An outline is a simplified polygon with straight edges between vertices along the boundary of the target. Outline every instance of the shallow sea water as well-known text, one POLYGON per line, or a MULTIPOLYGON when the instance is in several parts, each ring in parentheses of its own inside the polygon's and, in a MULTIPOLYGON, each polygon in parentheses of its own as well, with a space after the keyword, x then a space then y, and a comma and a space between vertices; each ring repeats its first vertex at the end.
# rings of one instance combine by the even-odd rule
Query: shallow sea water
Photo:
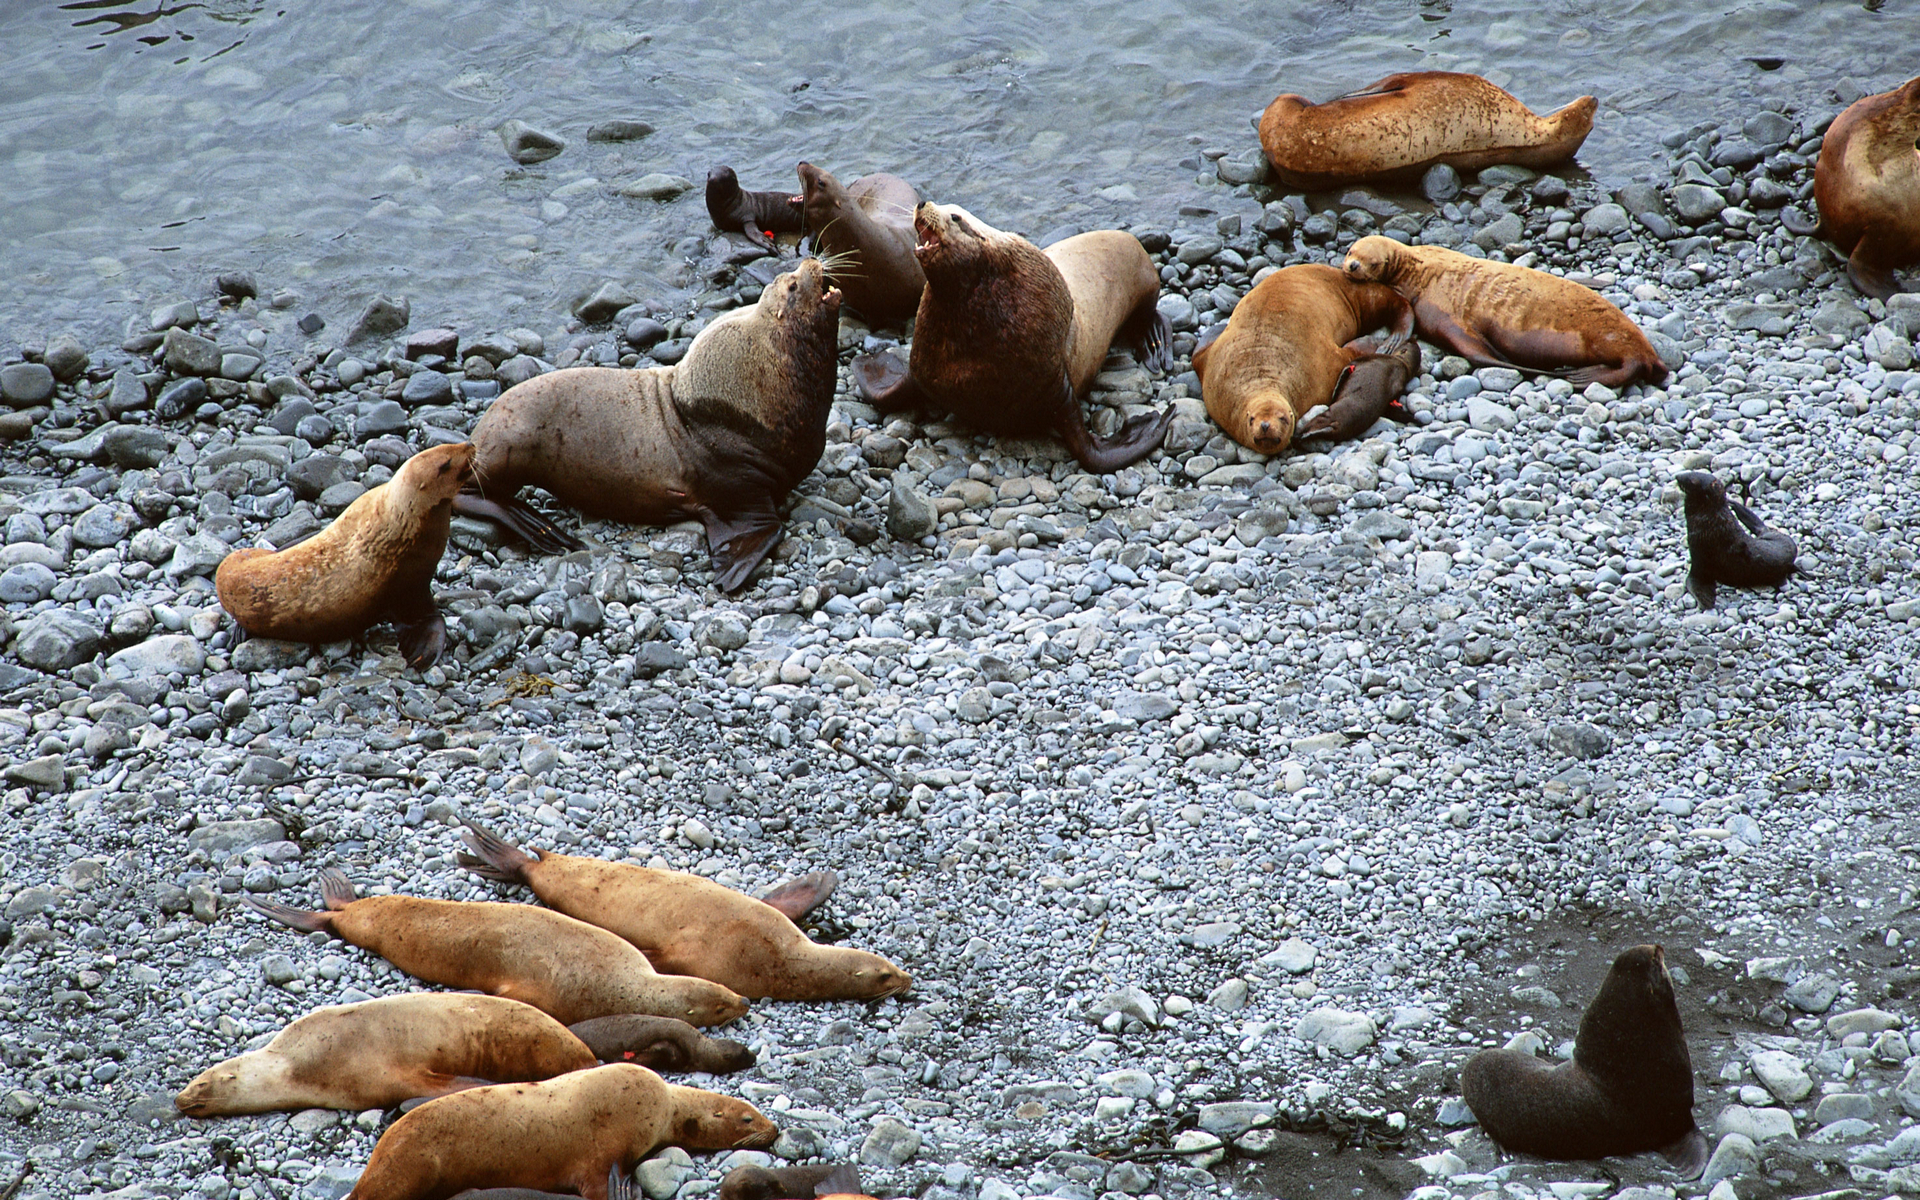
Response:
POLYGON ((699 187, 667 204, 618 196, 620 185, 660 170, 700 182, 711 164, 731 163, 749 188, 794 188, 793 164, 804 157, 847 179, 877 169, 903 174, 929 198, 963 204, 994 224, 1033 236, 1119 224, 1177 225, 1182 205, 1232 212, 1254 207, 1219 184, 1199 151, 1254 149, 1253 119, 1279 91, 1326 99, 1400 69, 1481 71, 1542 113, 1590 91, 1602 104, 1580 164, 1611 185, 1650 171, 1664 154, 1658 138, 1705 120, 1736 122, 1759 106, 1837 112, 1838 98, 1895 86, 1920 68, 1920 0, 1734 0, 1707 7, 1692 0, 1390 0, 1360 4, 970 2, 920 10, 859 0, 610 4, 602 0, 273 0, 12 0, 0 5, 0 40, 13 59, 0 81, 0 347, 64 332, 115 338, 127 317, 173 295, 205 295, 216 270, 253 269, 264 291, 291 286, 337 330, 374 291, 408 294, 416 324, 555 327, 575 296, 610 278, 643 297, 679 302, 698 288, 686 260, 710 230, 699 187), (568 139, 564 154, 528 168, 512 163, 493 130, 511 117, 568 139), (637 143, 589 144, 586 127, 613 118, 645 120, 658 131, 637 143))

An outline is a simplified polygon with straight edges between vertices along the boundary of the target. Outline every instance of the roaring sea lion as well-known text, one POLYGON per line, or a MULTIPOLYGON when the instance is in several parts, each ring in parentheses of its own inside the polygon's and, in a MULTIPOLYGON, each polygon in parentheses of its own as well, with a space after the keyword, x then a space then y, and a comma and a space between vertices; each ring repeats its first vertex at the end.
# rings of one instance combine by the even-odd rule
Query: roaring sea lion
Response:
POLYGON ((379 621, 391 621, 399 628, 400 648, 409 665, 421 670, 435 663, 445 645, 445 624, 429 588, 445 549, 455 495, 471 480, 476 449, 470 442, 433 447, 409 458, 392 478, 357 497, 323 532, 279 551, 245 547, 228 554, 215 573, 215 589, 222 605, 248 635, 315 643, 354 638, 379 621))
POLYGON ((722 165, 713 167, 708 174, 705 193, 706 206, 715 227, 724 232, 740 232, 754 244, 770 249, 774 235, 787 232, 800 233, 804 227, 800 196, 776 191, 747 191, 742 188, 732 167, 722 165))
POLYGON ((908 365, 888 353, 854 361, 856 384, 869 401, 884 411, 924 406, 945 410, 988 432, 1018 436, 1051 430, 1061 436, 1076 459, 1091 472, 1115 472, 1159 448, 1173 411, 1132 416, 1111 438, 1096 438, 1087 427, 1081 404, 1116 338, 1126 338, 1145 367, 1163 371, 1170 365, 1168 321, 1156 306, 1160 283, 1152 261, 1133 234, 1103 230, 1069 237, 1042 251, 1023 238, 994 229, 959 207, 922 203, 915 212, 916 254, 928 281, 920 300, 908 365))
POLYGON ((1848 256, 1848 274, 1860 292, 1883 300, 1901 290, 1893 270, 1920 264, 1920 76, 1893 90, 1859 99, 1840 114, 1826 132, 1815 170, 1815 198, 1820 220, 1812 225, 1790 210, 1782 220, 1793 233, 1823 237, 1848 256))
POLYGON ((826 876, 808 877, 786 892, 784 909, 694 875, 537 850, 529 854, 470 822, 464 838, 474 855, 460 854, 461 865, 487 879, 529 886, 547 906, 620 935, 664 971, 709 979, 747 997, 795 1000, 875 999, 907 990, 911 977, 879 956, 861 950, 813 943, 788 915, 803 915, 832 884, 826 876))
POLYGON ((1405 424, 1416 419, 1400 400, 1410 380, 1419 373, 1421 362, 1419 347, 1410 340, 1393 353, 1375 353, 1367 342, 1354 343, 1352 348, 1369 347, 1343 369, 1328 407, 1301 426, 1295 438, 1297 444, 1319 439, 1334 442, 1357 439, 1382 418, 1405 424))
POLYGON ((1572 1062, 1553 1067, 1519 1050, 1484 1050, 1467 1061, 1461 1077, 1462 1096, 1486 1133, 1506 1149, 1553 1159, 1590 1159, 1658 1150, 1686 1177, 1698 1176, 1706 1163, 1707 1145, 1693 1118, 1694 1081, 1689 1053, 1661 946, 1642 944, 1620 954, 1580 1023, 1572 1062))
POLYGON ((733 1073, 754 1065, 756 1057, 746 1044, 727 1039, 714 1039, 701 1034, 684 1020, 631 1013, 593 1018, 568 1027, 571 1033, 585 1043, 600 1062, 632 1062, 660 1072, 684 1072, 733 1073))
POLYGON ((1797 547, 1793 537, 1769 527, 1748 506, 1727 496, 1725 484, 1710 474, 1687 470, 1674 478, 1683 495, 1690 562, 1687 587, 1702 611, 1714 608, 1717 584, 1746 588, 1777 586, 1799 570, 1796 563, 1797 547))
POLYGON ((1394 74, 1360 90, 1318 105, 1292 93, 1279 96, 1267 107, 1259 123, 1259 140, 1277 176, 1287 186, 1302 190, 1324 190, 1353 183, 1413 176, 1440 162, 1468 171, 1503 162, 1541 168, 1571 159, 1591 130, 1598 100, 1584 95, 1546 117, 1537 116, 1512 95, 1478 75, 1432 71, 1394 74))
POLYGON ((658 973, 630 944, 598 927, 534 906, 488 902, 463 902, 394 895, 356 898, 351 883, 336 869, 320 873, 326 912, 305 912, 248 896, 247 902, 264 916, 304 932, 322 931, 372 951, 412 976, 456 988, 469 988, 528 1003, 568 1025, 595 1017, 626 1013, 672 1016, 700 1026, 723 1024, 744 1015, 747 1002, 732 991, 706 980, 658 973))
POLYGON ((348 1200, 443 1200, 465 1189, 504 1187, 576 1193, 590 1200, 606 1200, 609 1171, 630 1173, 638 1162, 665 1144, 706 1150, 763 1147, 775 1142, 779 1131, 763 1114, 742 1100, 699 1089, 669 1084, 652 1071, 630 1064, 613 1064, 567 1074, 545 1082, 505 1084, 475 1088, 430 1101, 397 1120, 379 1139, 348 1200))
POLYGON ((1522 266, 1480 259, 1436 246, 1408 246, 1379 234, 1356 240, 1345 258, 1344 268, 1351 281, 1386 283, 1412 303, 1419 334, 1478 366, 1501 366, 1558 373, 1581 386, 1597 382, 1618 390, 1638 381, 1658 385, 1669 371, 1640 328, 1618 308, 1592 290, 1564 278, 1522 266))
POLYGON ((920 198, 914 188, 898 176, 881 173, 864 176, 843 187, 831 174, 804 161, 797 165, 805 222, 816 252, 834 264, 830 274, 841 287, 847 304, 873 325, 901 324, 915 315, 926 280, 915 255, 913 215, 920 198))
POLYGON ((772 1168, 744 1166, 733 1169, 722 1179, 717 1200, 866 1200, 858 1169, 852 1163, 772 1168))
POLYGON ((1292 443, 1297 419, 1314 406, 1329 403, 1345 369, 1361 354, 1373 352, 1373 344, 1356 339, 1379 326, 1391 327, 1384 348, 1396 351, 1413 332, 1413 317, 1406 301, 1389 286, 1351 282, 1337 269, 1324 264, 1302 264, 1275 271, 1238 302, 1223 333, 1193 355, 1193 369, 1200 376, 1202 397, 1212 419, 1235 440, 1264 454, 1280 453, 1292 443))
POLYGON ((766 287, 756 305, 720 316, 697 335, 678 364, 641 370, 579 368, 556 371, 517 384, 492 404, 473 430, 475 487, 454 499, 457 512, 501 521, 546 553, 582 547, 513 495, 529 483, 588 513, 634 524, 659 524, 695 516, 705 524, 717 585, 728 592, 740 588, 781 535, 778 504, 820 459, 835 383, 840 292, 828 284, 819 260, 807 259, 766 287))

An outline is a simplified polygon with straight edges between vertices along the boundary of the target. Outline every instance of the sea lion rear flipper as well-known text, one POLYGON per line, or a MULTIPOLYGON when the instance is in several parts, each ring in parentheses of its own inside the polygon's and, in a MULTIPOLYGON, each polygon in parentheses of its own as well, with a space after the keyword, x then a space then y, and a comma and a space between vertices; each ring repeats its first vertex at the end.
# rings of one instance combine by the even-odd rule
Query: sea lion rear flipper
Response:
POLYGON ((1899 283, 1891 269, 1873 264, 1869 260, 1872 256, 1869 246, 1873 239, 1870 235, 1861 237, 1848 260, 1848 275, 1856 287, 1864 294, 1884 301, 1900 291, 1899 283))
POLYGON ((446 625, 443 617, 436 607, 427 618, 411 622, 396 621, 400 648, 408 665, 418 670, 424 670, 434 664, 444 650, 446 638, 446 625))
POLYGON ((852 363, 855 387, 864 400, 882 412, 894 412, 923 407, 926 396, 912 377, 908 366, 892 351, 856 357, 852 363))
POLYGON ((1173 411, 1172 405, 1160 412, 1139 414, 1130 418, 1110 438, 1098 438, 1090 431, 1070 378, 1062 372, 1059 397, 1055 402, 1060 412, 1057 429, 1076 460, 1089 471, 1103 473, 1119 470, 1149 455, 1161 445, 1171 422, 1173 411))
POLYGON ((1702 611, 1714 609, 1717 587, 1716 582, 1695 570, 1690 570, 1687 579, 1687 588, 1702 611))
POLYGON ((756 501, 765 507, 739 512, 725 517, 706 509, 699 513, 705 523, 716 586, 729 593, 739 590, 781 536, 782 530, 780 518, 769 497, 761 496, 756 501))
POLYGON ((524 502, 512 497, 501 500, 490 499, 473 492, 464 491, 454 496, 454 511, 463 515, 494 521, 519 536, 535 549, 546 554, 563 554, 585 549, 585 543, 558 527, 524 502))
POLYGON ((1697 1179, 1703 1172, 1709 1158, 1707 1140, 1697 1128, 1691 1130, 1679 1140, 1665 1147, 1660 1148, 1659 1152, 1684 1179, 1697 1179))
POLYGON ((344 873, 334 868, 327 868, 320 873, 319 879, 322 889, 323 901, 328 911, 340 911, 357 899, 356 891, 344 873))
POLYGON ((812 872, 780 885, 763 894, 758 898, 796 923, 827 900, 839 882, 837 871, 829 870, 812 872))
POLYGON ((463 868, 490 881, 526 885, 525 869, 539 861, 536 857, 499 837, 471 820, 466 820, 461 840, 475 853, 457 853, 457 863, 463 868))
POLYGON ((1809 220, 1797 207, 1789 206, 1781 210, 1780 217, 1781 223, 1789 232, 1799 236, 1819 236, 1821 227, 1819 220, 1809 220))
POLYGON ((857 1166, 852 1163, 843 1163, 837 1165, 814 1185, 815 1197, 842 1195, 850 1196, 863 1194, 863 1186, 857 1166))
POLYGON ((319 932, 334 933, 331 914, 327 912, 315 912, 294 909, 288 906, 248 896, 243 901, 262 916, 302 932, 319 932))

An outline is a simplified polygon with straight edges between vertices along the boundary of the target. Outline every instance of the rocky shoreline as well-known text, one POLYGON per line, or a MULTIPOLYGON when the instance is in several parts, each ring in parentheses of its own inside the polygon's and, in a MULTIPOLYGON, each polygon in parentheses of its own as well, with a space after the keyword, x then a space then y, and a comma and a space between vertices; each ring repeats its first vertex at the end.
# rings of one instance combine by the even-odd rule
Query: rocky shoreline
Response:
MULTIPOLYGON (((407 990, 405 979, 361 951, 268 926, 236 903, 248 893, 311 908, 327 865, 369 888, 468 899, 497 894, 453 866, 459 814, 523 842, 691 870, 752 891, 826 865, 846 877, 817 933, 886 954, 916 976, 912 993, 871 1006, 760 1003, 735 1029, 761 1064, 708 1085, 750 1098, 785 1130, 777 1156, 858 1158, 875 1193, 955 1198, 1265 1195, 1364 1185, 1371 1194, 1737 1195, 1920 1190, 1920 1064, 1905 1041, 1915 969, 1913 767, 1920 604, 1912 466, 1920 296, 1862 301, 1827 248, 1784 231, 1777 213, 1808 191, 1820 124, 1762 112, 1741 128, 1676 134, 1658 178, 1618 189, 1512 168, 1428 176, 1423 204, 1357 190, 1324 211, 1266 191, 1257 148, 1197 155, 1195 203, 1136 234, 1161 263, 1177 368, 1163 381, 1121 361, 1100 378, 1091 423, 1103 434, 1146 404, 1178 409, 1165 450, 1111 477, 1084 475, 1056 443, 985 439, 941 422, 883 418, 848 397, 845 359, 891 341, 843 325, 843 384, 819 470, 800 487, 774 562, 735 599, 714 591, 698 531, 582 524, 593 550, 536 559, 461 520, 436 585, 452 650, 424 675, 403 668, 390 630, 325 649, 237 639, 211 592, 211 571, 232 546, 311 533, 424 444, 461 437, 501 388, 552 366, 672 362, 708 316, 753 298, 781 266, 737 237, 716 237, 690 270, 712 285, 688 310, 664 310, 608 282, 560 329, 412 331, 399 297, 337 330, 299 295, 233 273, 196 296, 156 297, 115 349, 51 335, 0 364, 0 749, 0 1184, 34 1164, 20 1195, 338 1200, 391 1114, 313 1112, 189 1123, 169 1103, 190 1076, 318 1005, 407 990), (1575 388, 1432 355, 1406 401, 1423 419, 1320 454, 1252 455, 1208 423, 1185 361, 1265 268, 1327 259, 1373 231, 1498 254, 1589 282, 1639 321, 1675 372, 1663 389, 1575 388), (1501 1161, 1453 1098, 1459 1061, 1517 1035, 1556 1050, 1618 947, 1664 941, 1686 1012, 1714 1163, 1699 1184, 1678 1184, 1650 1158, 1596 1165, 1501 1161), (1692 468, 1743 481, 1767 520, 1797 537, 1813 578, 1692 610, 1673 474, 1692 468)), ((651 1200, 704 1196, 732 1160, 665 1152, 641 1168, 651 1200)))

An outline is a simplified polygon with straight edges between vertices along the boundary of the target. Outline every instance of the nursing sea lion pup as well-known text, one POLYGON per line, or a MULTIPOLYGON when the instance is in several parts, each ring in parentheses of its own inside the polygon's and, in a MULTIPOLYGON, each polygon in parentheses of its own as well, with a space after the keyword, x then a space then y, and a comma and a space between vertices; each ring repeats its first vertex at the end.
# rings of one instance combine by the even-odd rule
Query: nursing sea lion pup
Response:
POLYGON ((1355 339, 1377 327, 1390 326, 1387 349, 1398 349, 1413 333, 1413 316, 1405 300, 1389 286, 1351 282, 1338 269, 1322 264, 1303 264, 1281 269, 1265 279, 1237 303, 1224 333, 1193 355, 1193 368, 1200 378, 1202 398, 1212 419, 1235 440, 1264 454, 1280 453, 1292 442, 1297 419, 1311 408, 1331 401, 1345 368, 1374 345, 1355 339))
POLYGON ((1170 363, 1168 322, 1155 306, 1160 283, 1152 261, 1133 234, 1102 230, 1069 237, 1041 251, 1026 239, 994 229, 959 207, 922 203, 915 212, 916 254, 928 281, 919 304, 908 365, 888 354, 855 361, 855 380, 863 395, 884 411, 926 406, 951 412, 987 432, 1019 436, 1050 430, 1060 435, 1081 465, 1095 472, 1115 471, 1151 454, 1163 441, 1173 410, 1133 416, 1110 438, 1095 437, 1088 428, 1081 404, 1116 338, 1125 338, 1148 369, 1165 370, 1170 363))
POLYGON ((326 912, 306 912, 249 897, 247 902, 264 916, 298 930, 324 932, 374 952, 410 975, 454 988, 469 988, 528 1003, 567 1024, 624 1012, 672 1016, 696 1025, 721 1025, 744 1014, 747 1004, 739 995, 710 981, 657 973, 642 954, 620 938, 590 924, 535 906, 487 902, 458 902, 406 896, 355 897, 352 886, 337 869, 320 872, 326 912))
POLYGON ((1900 291, 1893 270, 1920 264, 1920 76, 1897 89, 1857 100, 1833 121, 1824 138, 1815 171, 1815 197, 1820 219, 1816 226, 1783 214, 1783 221, 1793 233, 1822 236, 1848 257, 1848 275, 1863 294, 1884 299, 1900 291))
POLYGON ((1353 348, 1368 347, 1342 370, 1328 407, 1299 428, 1295 443, 1321 440, 1336 442, 1358 438, 1382 418, 1405 424, 1415 420, 1414 414, 1400 401, 1410 380, 1419 373, 1421 364, 1419 346, 1410 340, 1393 353, 1375 353, 1368 342, 1353 343, 1353 348))
POLYGON ((581 544, 513 496, 521 486, 536 485, 584 512, 634 524, 660 524, 694 516, 705 524, 717 585, 728 592, 740 588, 781 535, 778 503, 819 462, 836 378, 839 291, 829 286, 820 262, 809 258, 767 287, 755 305, 721 315, 699 333, 678 365, 638 370, 575 368, 544 374, 510 388, 488 410, 473 431, 475 488, 456 497, 456 511, 499 521, 547 553, 581 548, 581 544))
POLYGON ((915 315, 926 280, 915 254, 914 212, 920 198, 914 188, 900 177, 883 173, 864 176, 843 187, 829 172, 802 161, 796 168, 801 183, 804 219, 816 252, 833 264, 829 274, 841 287, 847 304, 872 325, 901 324, 915 315))
POLYGON ((742 188, 732 167, 723 165, 713 167, 708 174, 705 193, 706 206, 715 227, 724 232, 738 232, 765 249, 773 247, 772 236, 786 232, 799 233, 805 228, 800 196, 776 191, 747 191, 742 188))
POLYGON ((455 495, 471 480, 476 447, 462 443, 434 447, 411 457, 390 480, 361 494, 320 534, 277 552, 248 547, 230 552, 216 571, 215 588, 222 605, 248 635, 316 643, 354 638, 376 623, 390 619, 399 629, 401 650, 409 665, 421 670, 435 663, 445 645, 445 624, 429 588, 446 546, 455 495))
POLYGON ((1714 608, 1717 583, 1735 587, 1776 587, 1797 571, 1795 539, 1766 525, 1748 506, 1727 496, 1724 483, 1705 472, 1687 471, 1674 477, 1683 496, 1690 564, 1686 586, 1702 610, 1714 608))
POLYGON ((516 1083, 470 1089, 423 1104, 394 1123, 378 1141, 348 1200, 444 1200, 467 1188, 517 1187, 541 1191, 576 1192, 589 1200, 606 1200, 609 1171, 630 1174, 637 1163, 665 1144, 700 1150, 766 1147, 778 1138, 778 1129, 754 1107, 741 1100, 708 1091, 669 1084, 644 1067, 618 1063, 568 1074, 543 1083, 516 1083))
POLYGON ((1462 1095, 1484 1130, 1505 1149, 1553 1159, 1588 1159, 1658 1150, 1688 1179, 1697 1176, 1706 1164, 1707 1145, 1693 1118, 1694 1081, 1689 1054, 1661 946, 1644 944, 1621 953, 1581 1021, 1572 1061, 1553 1068, 1530 1054, 1505 1049, 1482 1051, 1468 1060, 1461 1078, 1462 1095))
MULTIPOLYGON (((698 876, 537 850, 529 854, 470 822, 463 838, 476 855, 460 854, 461 865, 487 879, 529 886, 544 904, 624 937, 662 970, 709 979, 747 997, 797 1000, 870 999, 895 994, 911 986, 911 976, 866 950, 816 944, 802 932, 784 910, 698 876)), ((832 885, 824 875, 801 881, 787 893, 786 900, 803 914, 815 889, 832 885)))
POLYGON ((1550 273, 1473 257, 1435 246, 1408 246, 1379 234, 1355 241, 1343 263, 1349 280, 1387 284, 1411 302, 1420 335, 1479 366, 1502 366, 1558 373, 1580 385, 1596 382, 1618 389, 1639 381, 1658 385, 1669 371, 1638 326, 1617 307, 1590 289, 1550 273))
POLYGON ((1516 98, 1478 75, 1446 72, 1415 72, 1391 75, 1356 92, 1316 105, 1296 94, 1280 95, 1267 107, 1259 123, 1260 142, 1278 178, 1289 187, 1312 191, 1367 181, 1412 176, 1440 162, 1468 171, 1503 162, 1541 168, 1571 159, 1590 132, 1598 101, 1584 95, 1546 117, 1537 116, 1516 98))

